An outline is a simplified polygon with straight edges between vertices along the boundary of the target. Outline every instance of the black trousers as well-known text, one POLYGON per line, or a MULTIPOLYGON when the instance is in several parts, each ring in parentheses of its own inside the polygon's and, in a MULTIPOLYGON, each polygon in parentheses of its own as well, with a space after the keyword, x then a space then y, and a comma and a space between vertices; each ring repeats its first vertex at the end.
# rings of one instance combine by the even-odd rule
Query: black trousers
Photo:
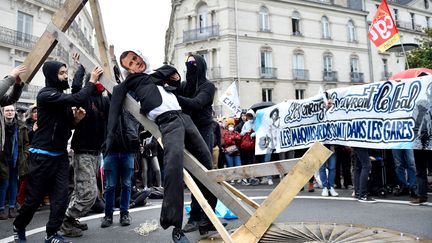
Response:
POLYGON ((67 154, 59 156, 52 156, 34 153, 30 153, 29 169, 29 173, 27 177, 27 185, 24 205, 20 209, 18 215, 13 223, 17 229, 25 229, 32 219, 45 195, 49 195, 50 199, 50 211, 49 220, 46 226, 47 235, 51 235, 55 233, 59 230, 65 216, 65 212, 68 205, 68 188, 69 162, 67 154))
MULTIPOLYGON (((204 218, 206 218, 206 216, 198 202, 192 194, 191 199, 191 206, 190 219, 194 221, 199 221, 204 218)), ((212 124, 208 124, 210 125, 198 127, 198 130, 205 142, 210 152, 213 145, 213 133, 212 124)), ((212 193, 208 192, 205 197, 213 210, 214 211, 217 203, 217 199, 212 193)), ((203 166, 210 170, 212 169, 212 163, 207 161, 199 161, 203 166)), ((207 190, 194 176, 193 179, 197 184, 201 191, 207 190)))
MULTIPOLYGON (((183 151, 184 147, 199 161, 203 164, 207 165, 212 165, 212 159, 211 154, 206 144, 189 116, 178 111, 163 113, 156 120, 162 135, 162 141, 164 145, 164 168, 165 172, 164 179, 164 198, 163 200, 160 221, 162 228, 166 229, 171 226, 181 228, 183 220, 184 194, 183 181, 183 167, 184 158, 183 151)), ((200 183, 197 183, 206 199, 210 202, 209 198, 215 197, 200 183)))

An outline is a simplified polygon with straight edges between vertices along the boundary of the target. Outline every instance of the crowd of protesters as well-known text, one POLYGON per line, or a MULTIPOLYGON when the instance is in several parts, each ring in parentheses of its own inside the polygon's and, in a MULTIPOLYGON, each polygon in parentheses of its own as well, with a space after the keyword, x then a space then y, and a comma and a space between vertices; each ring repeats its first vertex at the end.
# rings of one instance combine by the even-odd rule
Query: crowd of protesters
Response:
MULTIPOLYGON (((137 51, 123 52, 120 62, 129 73, 125 81, 116 87, 112 94, 104 94, 105 89, 98 80, 103 72, 101 68, 95 67, 89 72, 80 64, 78 55, 73 56, 76 67, 71 93, 63 92, 68 89, 68 71, 65 64, 54 61, 46 62, 43 67, 47 86, 39 92, 36 104, 21 112, 25 116, 19 116, 15 105, 22 91, 23 83, 19 76, 27 71, 23 65, 13 69, 10 75, 0 81, 0 132, 0 220, 15 218, 13 225, 15 242, 26 242, 25 229, 36 211, 48 198, 50 202, 50 216, 47 225, 45 242, 70 242, 62 236, 81 237, 88 226, 78 220, 92 211, 106 214, 101 223, 102 229, 113 225, 113 210, 120 208, 119 222, 122 227, 130 225, 129 207, 144 206, 149 198, 164 198, 161 216, 161 224, 164 229, 174 225, 172 236, 174 242, 189 242, 183 232, 216 230, 193 197, 190 216, 183 228, 183 196, 182 169, 183 147, 189 150, 208 169, 224 168, 301 157, 306 150, 292 151, 276 154, 273 148, 264 155, 255 155, 255 109, 244 110, 239 117, 213 117, 211 106, 214 98, 215 88, 205 77, 206 63, 200 55, 190 55, 186 61, 187 73, 186 81, 180 84, 178 72, 171 66, 163 66, 150 75, 148 61, 137 51), (157 123, 161 131, 164 144, 163 150, 155 137, 142 126, 122 105, 124 96, 128 93, 141 103, 141 113, 157 123), (66 147, 71 136, 70 147, 66 147)), ((430 188, 427 179, 427 171, 432 172, 432 160, 429 151, 397 150, 372 150, 336 145, 328 145, 333 153, 306 186, 311 193, 317 186, 322 188, 321 195, 337 197, 337 188, 353 189, 353 197, 362 202, 376 202, 370 195, 386 193, 392 193, 396 196, 409 195, 412 199, 411 203, 417 205, 427 202, 427 192, 430 188), (373 179, 380 173, 386 173, 387 181, 373 179)), ((275 177, 267 176, 260 178, 246 178, 229 183, 250 186, 262 184, 273 185, 275 177)), ((217 198, 202 185, 197 183, 214 211, 217 198)), ((271 116, 276 122, 279 113, 273 112, 271 116)), ((257 141, 267 143, 274 141, 257 141)))

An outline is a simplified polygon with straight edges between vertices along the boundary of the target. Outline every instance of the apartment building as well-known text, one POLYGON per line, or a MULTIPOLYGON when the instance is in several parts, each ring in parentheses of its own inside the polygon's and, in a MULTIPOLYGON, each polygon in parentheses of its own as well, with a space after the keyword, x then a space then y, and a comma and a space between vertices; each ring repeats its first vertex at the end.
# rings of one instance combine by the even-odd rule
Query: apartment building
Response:
MULTIPOLYGON (((7 75, 12 68, 23 63, 25 59, 47 27, 56 11, 63 6, 65 0, 0 0, 0 16, 2 16, 2 20, 0 24, 0 75, 7 75)), ((67 33, 75 43, 90 55, 95 56, 94 39, 94 29, 89 12, 85 9, 79 13, 79 14, 68 30, 67 33)), ((40 70, 34 77, 31 84, 25 86, 24 91, 18 103, 18 106, 27 106, 34 103, 37 93, 45 84, 44 76, 40 70)), ((70 74, 73 72, 71 53, 67 53, 59 44, 48 57, 48 60, 57 60, 68 64, 71 68, 70 74)))
MULTIPOLYGON (((379 53, 378 49, 368 40, 367 33, 370 22, 380 1, 364 0, 293 0, 289 1, 279 0, 221 0, 217 1, 201 0, 173 0, 170 24, 166 36, 165 61, 176 66, 180 70, 185 71, 184 63, 189 53, 199 53, 206 59, 208 66, 208 78, 215 83, 217 90, 214 106, 217 114, 229 114, 228 110, 220 105, 217 98, 233 81, 237 81, 239 91, 241 106, 246 108, 255 103, 266 101, 281 102, 286 99, 300 99, 316 95, 321 88, 327 89, 383 80, 394 72, 404 70, 405 61, 401 53, 379 53)), ((396 9, 402 40, 408 43, 416 43, 423 34, 423 28, 430 26, 430 8, 425 8, 431 0, 403 1, 388 1, 391 9, 396 9)))

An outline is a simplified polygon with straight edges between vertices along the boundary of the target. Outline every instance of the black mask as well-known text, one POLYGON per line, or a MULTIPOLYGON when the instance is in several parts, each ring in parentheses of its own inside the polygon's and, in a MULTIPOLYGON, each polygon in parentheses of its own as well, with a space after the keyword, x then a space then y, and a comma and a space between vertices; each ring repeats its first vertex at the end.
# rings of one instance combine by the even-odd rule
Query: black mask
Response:
POLYGON ((197 70, 197 66, 193 64, 188 64, 186 65, 187 69, 187 75, 196 75, 197 70))
POLYGON ((65 90, 70 88, 68 81, 61 81, 60 84, 60 88, 61 90, 65 90))

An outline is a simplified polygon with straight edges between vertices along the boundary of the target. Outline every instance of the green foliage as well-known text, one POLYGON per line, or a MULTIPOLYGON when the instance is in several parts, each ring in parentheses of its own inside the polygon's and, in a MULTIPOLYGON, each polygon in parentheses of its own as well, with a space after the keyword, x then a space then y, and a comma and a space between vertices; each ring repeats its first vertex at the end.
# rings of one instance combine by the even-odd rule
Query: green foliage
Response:
POLYGON ((432 28, 431 30, 430 28, 425 30, 426 35, 421 39, 419 48, 418 48, 411 50, 408 56, 408 61, 411 69, 412 68, 432 68, 432 28))

